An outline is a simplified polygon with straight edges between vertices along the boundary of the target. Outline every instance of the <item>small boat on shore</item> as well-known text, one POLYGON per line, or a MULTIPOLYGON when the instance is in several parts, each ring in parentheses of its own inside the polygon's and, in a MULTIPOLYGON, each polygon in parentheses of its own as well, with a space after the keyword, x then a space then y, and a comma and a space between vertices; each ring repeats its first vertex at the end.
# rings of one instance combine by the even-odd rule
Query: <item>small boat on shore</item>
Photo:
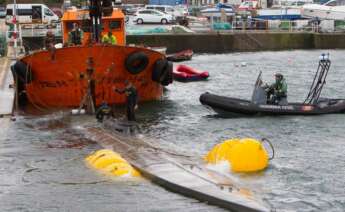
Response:
POLYGON ((302 19, 301 14, 301 10, 300 8, 280 7, 281 8, 277 8, 261 9, 258 10, 257 9, 255 18, 257 19, 264 20, 297 20, 302 19))
POLYGON ((319 98, 329 70, 330 66, 330 60, 323 55, 319 62, 319 66, 307 97, 303 103, 289 103, 281 105, 267 103, 267 94, 263 87, 261 87, 261 73, 260 73, 255 85, 252 100, 246 100, 207 93, 202 94, 200 97, 200 101, 202 104, 210 107, 220 115, 231 115, 235 114, 250 115, 317 115, 335 113, 345 113, 345 99, 333 99, 319 98))
POLYGON ((345 18, 345 10, 344 1, 342 0, 331 0, 322 5, 318 4, 307 4, 303 5, 302 10, 302 16, 306 18, 312 18, 316 20, 339 20, 343 21, 345 18))
POLYGON ((167 56, 167 60, 175 62, 179 62, 189 60, 191 60, 193 55, 193 50, 189 49, 185 50, 183 50, 183 51, 168 55, 167 56))
POLYGON ((173 76, 175 80, 185 82, 192 81, 196 81, 205 80, 209 77, 209 73, 206 71, 202 72, 195 69, 186 65, 178 65, 173 71, 173 76))

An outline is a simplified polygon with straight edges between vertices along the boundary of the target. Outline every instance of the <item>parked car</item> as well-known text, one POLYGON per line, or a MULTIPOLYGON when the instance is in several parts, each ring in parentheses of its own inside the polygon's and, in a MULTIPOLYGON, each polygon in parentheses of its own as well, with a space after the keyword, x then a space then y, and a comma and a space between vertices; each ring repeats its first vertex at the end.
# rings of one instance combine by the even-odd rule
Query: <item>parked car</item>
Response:
POLYGON ((174 17, 172 15, 156 10, 144 9, 136 12, 134 20, 137 24, 150 23, 159 23, 166 24, 171 23, 174 21, 174 17))
POLYGON ((185 15, 183 11, 178 10, 174 9, 175 8, 169 5, 146 5, 145 8, 146 9, 158 10, 162 12, 166 12, 165 13, 173 15, 175 17, 180 17, 185 15))
POLYGON ((16 10, 14 10, 14 4, 7 4, 6 11, 6 23, 12 23, 14 12, 15 11, 16 16, 18 23, 22 24, 27 23, 46 23, 50 24, 59 21, 59 17, 51 10, 45 5, 43 4, 16 4, 16 10))
POLYGON ((0 18, 5 18, 6 16, 6 8, 4 7, 0 7, 0 18))
POLYGON ((137 9, 132 5, 123 5, 119 6, 119 7, 125 15, 134 15, 136 13, 137 9))

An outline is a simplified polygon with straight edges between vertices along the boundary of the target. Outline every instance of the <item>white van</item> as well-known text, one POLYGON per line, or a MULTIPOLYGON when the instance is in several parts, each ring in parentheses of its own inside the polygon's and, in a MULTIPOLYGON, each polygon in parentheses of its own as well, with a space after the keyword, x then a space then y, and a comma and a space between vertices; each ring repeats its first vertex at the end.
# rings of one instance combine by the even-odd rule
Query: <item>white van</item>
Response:
MULTIPOLYGON (((19 24, 26 23, 38 23, 51 24, 51 23, 59 21, 59 17, 51 10, 45 5, 43 4, 16 4, 16 15, 17 21, 19 24)), ((6 23, 12 23, 13 19, 14 4, 8 4, 6 8, 6 23)))
POLYGON ((180 10, 173 9, 175 8, 169 5, 147 5, 146 4, 145 9, 149 9, 158 10, 174 16, 175 17, 180 17, 184 15, 184 14, 179 11, 180 10))

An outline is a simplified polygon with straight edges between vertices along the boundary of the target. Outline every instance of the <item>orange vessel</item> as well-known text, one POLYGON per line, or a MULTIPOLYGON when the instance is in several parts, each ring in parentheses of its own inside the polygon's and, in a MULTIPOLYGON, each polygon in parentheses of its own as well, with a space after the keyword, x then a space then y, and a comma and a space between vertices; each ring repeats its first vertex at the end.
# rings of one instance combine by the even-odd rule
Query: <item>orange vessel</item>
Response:
POLYGON ((67 42, 69 33, 72 29, 74 23, 78 23, 84 31, 81 45, 73 46, 69 46, 53 50, 44 50, 36 52, 19 59, 12 67, 12 72, 17 79, 17 83, 20 96, 26 95, 27 99, 33 104, 46 108, 79 107, 83 98, 90 89, 93 101, 96 106, 100 105, 104 101, 110 104, 120 104, 125 103, 125 96, 114 92, 115 88, 123 88, 125 80, 132 82, 138 91, 139 101, 146 101, 160 99, 163 92, 163 85, 167 85, 172 82, 172 64, 167 61, 164 54, 145 48, 125 46, 125 31, 124 16, 120 10, 114 10, 107 16, 102 15, 102 29, 99 33, 100 37, 110 31, 115 35, 117 41, 117 45, 106 45, 94 41, 91 20, 88 10, 75 10, 65 12, 62 21, 64 47, 67 42))

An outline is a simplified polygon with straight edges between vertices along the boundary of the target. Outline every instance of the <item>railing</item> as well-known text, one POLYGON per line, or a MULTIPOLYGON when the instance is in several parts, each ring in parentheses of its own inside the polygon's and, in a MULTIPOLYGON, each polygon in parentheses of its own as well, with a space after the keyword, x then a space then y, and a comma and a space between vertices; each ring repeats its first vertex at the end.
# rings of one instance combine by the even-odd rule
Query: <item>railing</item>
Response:
POLYGON ((228 25, 227 29, 224 27, 217 28, 217 23, 219 26, 219 22, 212 25, 212 30, 210 26, 210 31, 236 32, 251 31, 258 32, 260 31, 265 32, 309 32, 332 33, 345 33, 345 21, 341 21, 327 20, 323 21, 319 24, 314 22, 310 20, 298 20, 294 21, 284 20, 253 20, 249 21, 244 21, 222 22, 228 25))
MULTIPOLYGON (((59 24, 50 25, 44 24, 20 24, 18 28, 18 37, 22 38, 23 37, 42 37, 46 36, 48 30, 49 31, 50 30, 56 36, 61 36, 62 34, 61 25, 59 24)), ((7 30, 6 32, 6 36, 7 40, 9 40, 14 32, 15 31, 7 30)))
POLYGON ((56 36, 62 36, 62 32, 60 23, 56 23, 58 24, 53 24, 49 25, 45 24, 24 24, 20 25, 19 30, 20 34, 21 32, 21 37, 45 37, 47 33, 47 31, 52 31, 52 33, 56 36))

